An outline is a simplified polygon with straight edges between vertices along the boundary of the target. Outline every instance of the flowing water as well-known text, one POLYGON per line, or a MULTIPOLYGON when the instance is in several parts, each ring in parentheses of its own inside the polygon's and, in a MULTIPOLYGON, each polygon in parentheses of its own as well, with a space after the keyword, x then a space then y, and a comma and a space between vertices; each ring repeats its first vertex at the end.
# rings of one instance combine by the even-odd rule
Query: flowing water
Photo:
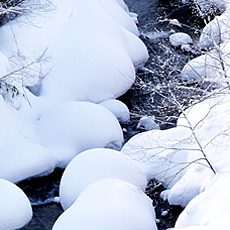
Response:
MULTIPOLYGON (((176 125, 176 119, 175 117, 179 115, 179 111, 167 102, 163 101, 161 97, 156 90, 157 85, 163 86, 169 84, 173 79, 177 79, 184 64, 196 55, 196 53, 187 53, 175 48, 171 47, 168 40, 169 34, 173 31, 182 31, 188 33, 195 39, 199 33, 199 29, 194 25, 200 25, 202 28, 202 23, 191 6, 179 4, 177 0, 171 1, 157 0, 125 0, 131 12, 135 12, 138 14, 140 37, 148 48, 150 58, 144 67, 137 72, 137 80, 133 87, 124 95, 119 99, 127 104, 131 113, 131 122, 123 127, 128 131, 124 134, 126 140, 141 131, 136 129, 137 121, 143 116, 154 116, 156 121, 159 123, 161 129, 169 128, 176 125), (170 25, 170 19, 177 19, 183 25, 180 27, 170 25)), ((59 204, 52 202, 58 194, 59 183, 63 170, 57 169, 50 176, 24 181, 18 184, 25 192, 29 198, 33 206, 34 215, 32 221, 22 230, 31 230, 33 229, 48 230, 52 229, 53 224, 58 217, 63 212, 59 204)), ((160 192, 164 189, 161 184, 153 180, 149 185, 146 192, 153 200, 158 220, 159 220, 158 227, 161 230, 172 227, 182 209, 175 206, 169 206, 167 202, 163 202, 159 197, 160 192), (168 215, 161 215, 165 213, 168 215)))

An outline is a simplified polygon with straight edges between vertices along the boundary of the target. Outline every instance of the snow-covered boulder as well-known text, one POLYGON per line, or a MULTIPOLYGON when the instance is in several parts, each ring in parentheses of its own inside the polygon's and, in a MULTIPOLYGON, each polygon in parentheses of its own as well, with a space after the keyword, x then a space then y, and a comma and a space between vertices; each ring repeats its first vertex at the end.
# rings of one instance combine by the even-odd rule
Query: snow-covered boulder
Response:
POLYGON ((169 37, 169 40, 172 46, 178 47, 179 46, 190 44, 194 43, 193 42, 192 38, 187 34, 182 32, 178 32, 173 34, 172 33, 169 37))
POLYGON ((87 187, 80 195, 73 205, 62 214, 57 220, 53 227, 53 230, 73 230, 77 228, 79 230, 109 230, 138 230, 142 229, 149 230, 156 230, 155 215, 151 200, 137 187, 125 181, 114 179, 105 179, 94 183, 87 187))
POLYGON ((21 189, 15 185, 5 180, 1 179, 0 180, 0 229, 3 230, 11 230, 20 228, 27 224, 31 219, 32 217, 32 209, 29 200, 21 189))
POLYGON ((71 206, 83 190, 89 185, 99 180, 107 178, 114 178, 123 180, 128 182, 136 186, 142 190, 146 189, 147 183, 146 177, 139 166, 136 163, 130 159, 126 158, 119 152, 114 150, 106 149, 98 148, 100 149, 93 149, 85 151, 81 153, 72 160, 65 170, 61 180, 60 187, 60 198, 61 204, 64 210, 65 210, 71 206))
POLYGON ((159 125, 157 124, 153 118, 154 117, 149 117, 146 116, 142 117, 139 121, 137 126, 136 129, 139 129, 147 131, 155 129, 159 129, 159 125))
MULTIPOLYGON (((170 188, 180 179, 183 174, 183 168, 187 163, 187 151, 183 150, 181 145, 181 151, 175 151, 182 140, 190 137, 191 133, 189 129, 178 127, 176 131, 175 128, 166 130, 153 130, 145 132, 138 134, 133 137, 125 144, 121 150, 122 154, 127 155, 133 159, 137 161, 137 162, 145 173, 148 180, 154 178, 162 182, 166 188, 170 188)), ((188 143, 183 143, 183 148, 188 148, 188 143)))
POLYGON ((121 148, 123 141, 123 134, 119 123, 114 115, 110 111, 99 105, 87 102, 68 102, 52 108, 45 113, 37 123, 37 131, 39 138, 39 143, 53 152, 58 161, 57 167, 64 167, 79 153, 85 150, 93 148, 102 147, 110 148, 118 150, 121 148))
POLYGON ((223 43, 219 46, 218 50, 214 49, 211 51, 203 55, 197 57, 188 62, 184 67, 181 72, 181 74, 182 80, 190 82, 201 82, 199 83, 205 82, 209 84, 213 84, 216 88, 222 86, 224 82, 229 82, 229 80, 228 76, 230 72, 229 64, 230 60, 228 53, 229 53, 230 49, 230 42, 228 41, 223 43))
POLYGON ((129 110, 127 106, 122 102, 118 100, 112 99, 111 100, 107 100, 99 104, 102 106, 106 108, 112 112, 116 117, 121 124, 123 124, 129 122, 130 118, 129 110))

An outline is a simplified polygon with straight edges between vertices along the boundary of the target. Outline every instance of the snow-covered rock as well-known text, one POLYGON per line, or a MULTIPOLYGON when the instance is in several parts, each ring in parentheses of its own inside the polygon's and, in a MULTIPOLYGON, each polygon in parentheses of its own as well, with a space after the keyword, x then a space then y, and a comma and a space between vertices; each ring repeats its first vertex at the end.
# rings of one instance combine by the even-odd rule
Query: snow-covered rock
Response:
POLYGON ((171 45, 176 47, 181 46, 187 44, 192 44, 193 42, 192 38, 187 34, 182 32, 179 32, 172 34, 169 36, 169 40, 171 44, 171 45))
POLYGON ((223 42, 228 41, 230 38, 229 24, 230 20, 229 18, 230 14, 230 11, 227 11, 220 16, 216 16, 211 22, 206 25, 201 34, 199 41, 199 45, 200 49, 205 48, 215 48, 213 49, 219 48, 219 45, 223 42))
POLYGON ((39 143, 52 151, 59 163, 57 163, 57 167, 64 167, 79 153, 85 150, 93 148, 102 147, 110 148, 118 150, 121 148, 123 141, 123 134, 119 123, 114 115, 110 111, 99 105, 87 102, 68 102, 52 108, 45 113, 37 123, 37 132, 40 139, 39 143))
POLYGON ((122 102, 118 100, 112 99, 111 100, 107 100, 99 104, 102 106, 106 108, 112 112, 115 115, 119 122, 123 124, 128 122, 130 120, 130 116, 128 107, 122 102))
POLYGON ((100 149, 93 149, 85 151, 81 153, 72 160, 65 170, 61 180, 60 187, 60 198, 61 204, 64 210, 65 210, 71 206, 83 190, 89 185, 99 180, 107 178, 111 178, 120 179, 128 182, 136 186, 142 190, 146 189, 147 181, 145 176, 138 165, 130 159, 126 158, 119 152, 114 150, 106 149, 98 148, 100 149))
POLYGON ((219 45, 219 50, 214 49, 211 51, 203 55, 197 57, 188 62, 184 67, 181 72, 181 76, 184 81, 198 82, 202 83, 203 82, 209 82, 209 84, 213 84, 216 87, 222 86, 224 82, 229 82, 229 80, 228 76, 230 72, 229 63, 230 59, 228 54, 230 50, 230 42, 228 41, 227 41, 219 45))
POLYGON ((159 125, 157 124, 153 118, 154 117, 149 117, 146 116, 142 117, 139 121, 137 126, 136 129, 139 129, 147 131, 155 129, 159 129, 159 125))
MULTIPOLYGON (((153 130, 141 133, 136 135, 129 140, 122 148, 121 153, 127 155, 137 161, 146 175, 148 180, 154 178, 162 182, 166 188, 170 188, 180 179, 183 174, 183 167, 186 165, 188 153, 182 147, 181 151, 177 151, 178 145, 184 139, 189 138, 191 134, 189 130, 181 127, 178 127, 175 131, 175 128, 167 130, 153 130)), ((184 148, 188 147, 188 144, 184 143, 184 148)))
POLYGON ((5 180, 1 179, 0 180, 0 229, 3 230, 11 230, 20 228, 27 224, 31 219, 32 217, 32 209, 29 200, 21 189, 15 185, 5 180))
POLYGON ((182 25, 180 23, 177 19, 169 19, 169 25, 177 26, 178 27, 182 27, 182 25))
POLYGON ((139 188, 125 181, 114 179, 105 179, 94 183, 87 187, 80 195, 73 205, 62 214, 57 220, 53 227, 53 230, 73 230, 77 228, 79 230, 109 230, 137 230, 141 229, 150 230, 155 230, 157 229, 155 221, 155 213, 150 200, 139 188))

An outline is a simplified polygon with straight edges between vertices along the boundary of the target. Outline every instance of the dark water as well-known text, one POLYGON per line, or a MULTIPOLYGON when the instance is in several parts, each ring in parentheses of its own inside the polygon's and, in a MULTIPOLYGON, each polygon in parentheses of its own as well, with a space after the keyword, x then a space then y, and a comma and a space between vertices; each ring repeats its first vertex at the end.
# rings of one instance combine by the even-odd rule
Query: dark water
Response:
MULTIPOLYGON (((130 110, 131 114, 131 122, 124 127, 128 131, 124 134, 127 141, 130 137, 139 132, 136 128, 137 123, 143 115, 154 116, 162 129, 173 127, 176 125, 176 118, 180 112, 168 101, 163 100, 160 94, 167 95, 168 85, 174 80, 178 78, 180 71, 185 64, 197 54, 195 53, 186 53, 174 48, 170 46, 168 39, 168 32, 172 29, 189 33, 195 39, 199 34, 199 30, 202 26, 202 21, 196 16, 196 12, 191 5, 183 5, 176 1, 167 1, 161 0, 157 1, 151 0, 125 0, 131 11, 139 14, 139 28, 141 35, 140 37, 148 48, 150 58, 143 68, 137 72, 137 80, 131 89, 119 99, 126 103, 130 110), (164 19, 173 19, 175 18, 185 25, 181 28, 176 28, 169 25, 169 21, 164 19), (160 85, 161 89, 160 93, 156 89, 156 85, 160 85), (150 38, 149 34, 154 35, 154 39, 150 38)), ((50 176, 24 181, 18 184, 25 192, 33 205, 33 219, 23 230, 41 229, 39 230, 50 230, 58 216, 63 212, 59 204, 51 202, 55 196, 58 196, 59 183, 63 170, 57 169, 50 176)), ((182 208, 175 206, 171 206, 166 202, 162 201, 159 196, 164 189, 162 185, 155 181, 151 181, 145 193, 150 196, 155 207, 157 219, 159 219, 158 226, 159 230, 163 230, 174 226, 175 221, 182 210, 182 208), (162 211, 167 211, 166 216, 162 215, 162 211)))

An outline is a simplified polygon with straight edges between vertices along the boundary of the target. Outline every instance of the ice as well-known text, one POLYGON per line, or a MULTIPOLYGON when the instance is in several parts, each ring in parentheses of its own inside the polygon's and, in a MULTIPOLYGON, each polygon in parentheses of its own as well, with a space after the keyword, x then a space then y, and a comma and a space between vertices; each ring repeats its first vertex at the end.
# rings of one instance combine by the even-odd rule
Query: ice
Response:
POLYGON ((22 227, 28 223, 31 220, 32 216, 32 209, 29 200, 21 189, 15 185, 3 179, 0 179, 0 192, 1 190, 0 197, 0 229, 4 230, 8 230, 17 229, 22 227))
POLYGON ((62 214, 57 220, 53 227, 53 230, 61 230, 65 229, 68 230, 75 229, 84 230, 88 229, 93 230, 137 230, 141 229, 150 230, 156 230, 157 228, 155 222, 155 213, 150 200, 139 188, 125 181, 114 179, 105 179, 94 183, 87 187, 80 195, 73 205, 62 214))
POLYGON ((114 150, 99 148, 88 150, 83 152, 72 160, 65 170, 61 180, 60 187, 60 197, 62 206, 64 210, 65 210, 71 206, 83 190, 89 185, 99 180, 107 178, 114 178, 123 180, 128 182, 136 186, 142 190, 144 190, 147 185, 147 181, 145 176, 137 164, 130 159, 124 157, 120 152, 114 150))

